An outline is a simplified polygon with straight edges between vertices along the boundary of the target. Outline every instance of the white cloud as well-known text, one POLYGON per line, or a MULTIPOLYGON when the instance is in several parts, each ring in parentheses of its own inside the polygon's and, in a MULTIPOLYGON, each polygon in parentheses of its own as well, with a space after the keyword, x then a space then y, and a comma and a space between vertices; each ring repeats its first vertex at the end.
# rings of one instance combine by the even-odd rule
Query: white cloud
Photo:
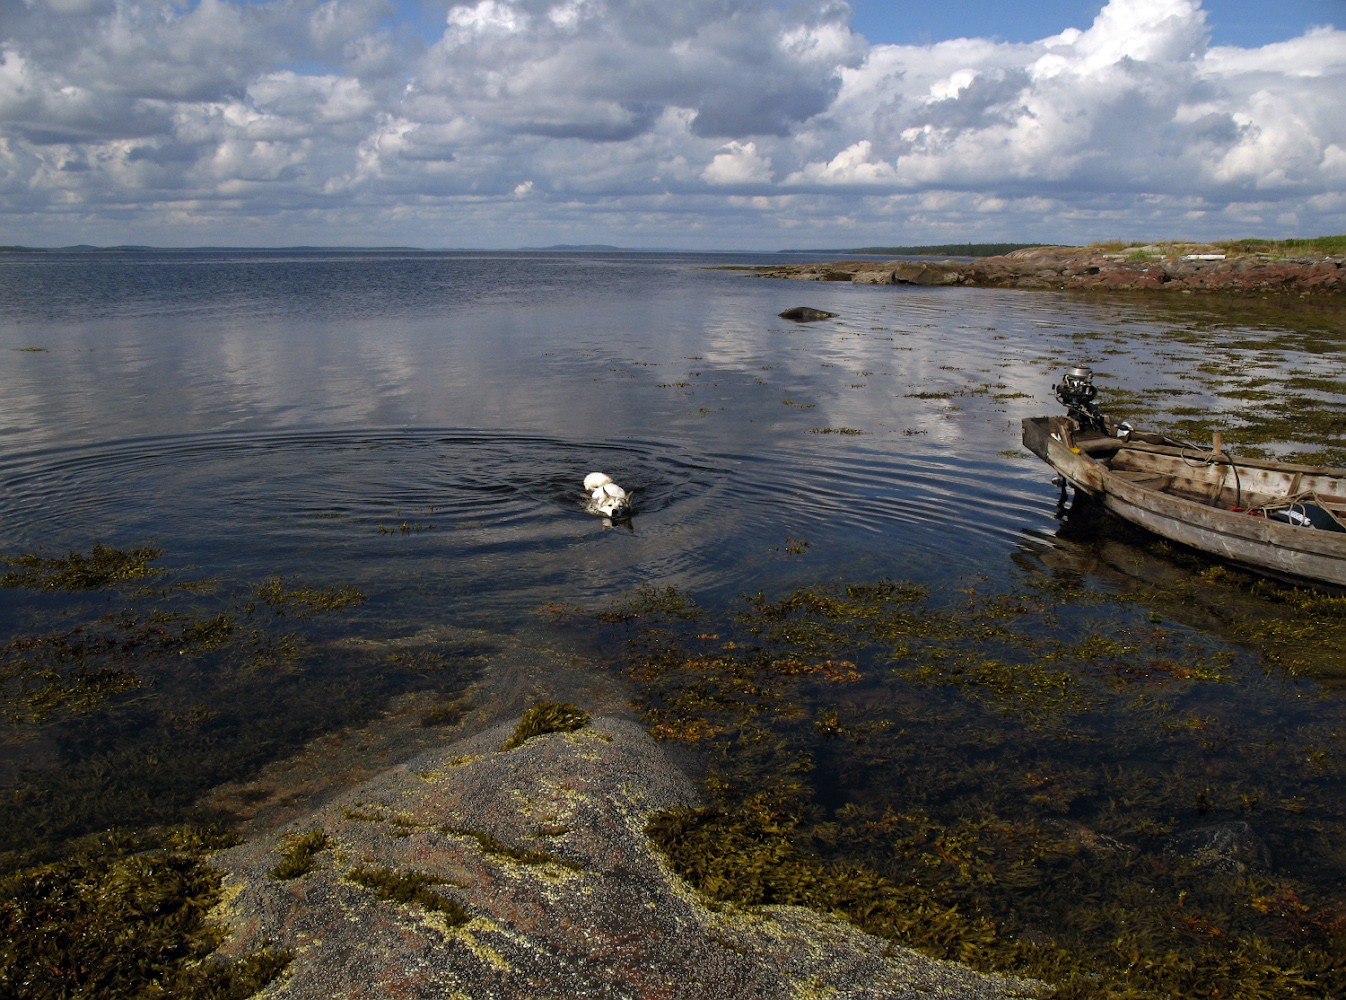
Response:
POLYGON ((726 151, 717 154, 702 172, 702 177, 709 183, 719 185, 738 185, 767 183, 771 178, 771 159, 760 156, 754 142, 741 143, 731 142, 720 148, 726 151))
POLYGON ((892 184, 896 178, 896 171, 892 164, 883 161, 871 162, 872 143, 868 140, 860 140, 837 154, 831 161, 810 163, 805 168, 790 175, 785 182, 786 186, 810 183, 825 185, 857 185, 892 184))
POLYGON ((492 34, 508 35, 520 33, 527 27, 527 15, 507 0, 479 0, 475 5, 455 5, 448 12, 447 23, 455 28, 454 37, 462 43, 472 43, 478 36, 492 34))
POLYGON ((802 225, 836 240, 1010 238, 1082 239, 1186 222, 1195 237, 1305 224, 1316 230, 1346 230, 1346 33, 1327 28, 1259 49, 1208 48, 1204 13, 1196 0, 1109 0, 1092 26, 1026 44, 971 37, 922 46, 871 46, 848 29, 849 10, 838 0, 789 9, 770 0, 467 0, 449 6, 440 36, 427 42, 393 24, 393 0, 206 0, 170 7, 157 0, 28 0, 0 14, 0 214, 8 242, 81 242, 101 227, 116 242, 172 242, 173 227, 189 219, 193 244, 212 226, 219 234, 272 232, 274 242, 293 242, 340 218, 326 241, 441 242, 456 219, 468 241, 541 242, 549 225, 607 240, 637 224, 649 234, 639 242, 774 243, 802 225))

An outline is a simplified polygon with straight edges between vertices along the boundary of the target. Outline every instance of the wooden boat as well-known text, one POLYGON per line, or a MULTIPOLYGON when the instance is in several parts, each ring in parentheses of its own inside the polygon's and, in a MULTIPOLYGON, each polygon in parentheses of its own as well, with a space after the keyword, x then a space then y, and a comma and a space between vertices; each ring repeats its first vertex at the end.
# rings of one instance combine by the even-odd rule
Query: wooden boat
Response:
POLYGON ((1342 591, 1346 590, 1346 470, 1237 458, 1225 452, 1218 432, 1207 449, 1156 434, 1139 432, 1102 416, 1092 404, 1082 408, 1066 393, 1071 416, 1026 418, 1022 423, 1024 445, 1052 467, 1079 492, 1099 500, 1108 511, 1159 535, 1271 577, 1342 591))

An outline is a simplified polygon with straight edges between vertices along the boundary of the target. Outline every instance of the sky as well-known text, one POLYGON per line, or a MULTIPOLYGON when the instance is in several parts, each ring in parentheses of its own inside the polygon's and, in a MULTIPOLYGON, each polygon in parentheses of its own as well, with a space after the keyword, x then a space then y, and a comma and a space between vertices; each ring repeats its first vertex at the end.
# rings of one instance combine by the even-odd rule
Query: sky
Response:
POLYGON ((289 0, 0 0, 0 245, 343 246, 504 247, 569 243, 721 250, 1008 241, 1061 242, 1306 236, 1346 232, 1346 29, 1346 0, 940 0, 289 0))

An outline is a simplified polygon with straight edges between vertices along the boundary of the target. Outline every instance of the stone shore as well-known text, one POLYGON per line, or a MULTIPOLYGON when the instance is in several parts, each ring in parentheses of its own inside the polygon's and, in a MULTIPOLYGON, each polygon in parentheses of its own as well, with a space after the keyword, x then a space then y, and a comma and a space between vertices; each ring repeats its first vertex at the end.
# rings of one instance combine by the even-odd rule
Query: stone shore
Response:
POLYGON ((1082 247, 1039 247, 1016 251, 1007 255, 967 260, 935 260, 845 261, 752 268, 756 276, 811 281, 846 281, 858 284, 890 284, 1105 291, 1159 290, 1190 293, 1289 294, 1304 296, 1339 294, 1346 289, 1346 255, 1323 255, 1276 257, 1260 254, 1227 255, 1222 259, 1189 259, 1186 253, 1164 253, 1158 248, 1130 248, 1118 253, 1104 253, 1082 247))
POLYGON ((507 723, 422 755, 354 788, 285 827, 214 856, 210 864, 226 872, 225 900, 215 914, 232 932, 217 956, 232 959, 267 944, 292 952, 291 966, 259 995, 277 1000, 338 1000, 342 998, 554 1000, 600 997, 628 1000, 788 1000, 807 997, 1001 1000, 1042 994, 1041 983, 981 974, 874 938, 840 918, 796 907, 710 907, 666 867, 643 833, 648 815, 655 810, 698 804, 694 787, 637 723, 609 715, 578 731, 541 735, 510 751, 501 751, 513 728, 507 723), (454 921, 415 902, 383 901, 358 881, 369 870, 418 879, 461 906, 469 919, 454 921), (282 881, 271 875, 289 836, 322 829, 328 840, 311 871, 282 881))
MULTIPOLYGON (((643 831, 649 816, 658 810, 702 804, 695 788, 666 746, 655 742, 629 714, 629 694, 617 677, 547 645, 510 638, 491 655, 468 694, 474 709, 451 731, 427 731, 414 722, 423 706, 403 705, 361 728, 323 738, 291 761, 278 763, 245 787, 224 789, 202 805, 244 814, 245 843, 213 855, 208 863, 225 874, 222 901, 212 914, 229 936, 214 958, 228 961, 268 945, 294 954, 289 968, 257 995, 268 1000, 455 1000, 573 1000, 594 997, 633 1000, 801 1000, 812 997, 1007 1000, 1050 992, 1037 982, 977 973, 957 963, 937 960, 868 935, 839 917, 799 908, 711 905, 668 868, 643 831), (509 751, 501 750, 524 708, 541 699, 574 701, 594 716, 587 728, 538 736, 509 751), (384 899, 360 881, 369 871, 423 886, 463 908, 458 920, 413 901, 384 899), (328 839, 307 873, 286 880, 271 875, 293 837, 320 830, 328 839)), ((473 639, 466 631, 442 628, 396 642, 398 648, 473 639)))

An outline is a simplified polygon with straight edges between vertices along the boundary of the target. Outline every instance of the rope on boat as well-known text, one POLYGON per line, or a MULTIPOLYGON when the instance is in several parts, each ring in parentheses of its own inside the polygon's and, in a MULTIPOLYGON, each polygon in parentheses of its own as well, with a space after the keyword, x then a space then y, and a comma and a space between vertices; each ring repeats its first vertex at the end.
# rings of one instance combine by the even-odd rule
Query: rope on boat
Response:
MULTIPOLYGON (((1265 518, 1272 514, 1283 512, 1293 512, 1303 525, 1312 523, 1308 507, 1309 503, 1326 512, 1337 524, 1346 530, 1346 521, 1341 514, 1326 503, 1324 498, 1316 490, 1306 490, 1288 497, 1280 498, 1252 507, 1242 506, 1241 480, 1231 452, 1225 450, 1220 453, 1234 473, 1236 484, 1236 502, 1231 511, 1265 518)), ((1217 463, 1215 448, 1205 448, 1185 441, 1177 440, 1182 460, 1189 468, 1209 467, 1217 463), (1189 451, 1196 454, 1189 456, 1189 451)))
POLYGON ((1311 520, 1307 505, 1312 504, 1326 512, 1338 523, 1346 527, 1341 515, 1325 501, 1329 499, 1340 501, 1339 497, 1325 498, 1315 490, 1307 490, 1288 497, 1276 499, 1252 508, 1237 507, 1233 510, 1256 516, 1265 517, 1278 512, 1295 512, 1304 521, 1311 520))
MULTIPOLYGON (((1217 454, 1213 447, 1208 449, 1185 441, 1177 440, 1180 450, 1180 455, 1185 465, 1191 468, 1201 468, 1215 465, 1217 454), (1200 461, 1195 462, 1189 461, 1188 450, 1195 452, 1200 461)), ((1241 489, 1241 480, 1237 466, 1233 459, 1232 451, 1226 449, 1219 453, 1226 461, 1229 468, 1233 470, 1236 483, 1236 502, 1233 510, 1243 511, 1241 489)))

